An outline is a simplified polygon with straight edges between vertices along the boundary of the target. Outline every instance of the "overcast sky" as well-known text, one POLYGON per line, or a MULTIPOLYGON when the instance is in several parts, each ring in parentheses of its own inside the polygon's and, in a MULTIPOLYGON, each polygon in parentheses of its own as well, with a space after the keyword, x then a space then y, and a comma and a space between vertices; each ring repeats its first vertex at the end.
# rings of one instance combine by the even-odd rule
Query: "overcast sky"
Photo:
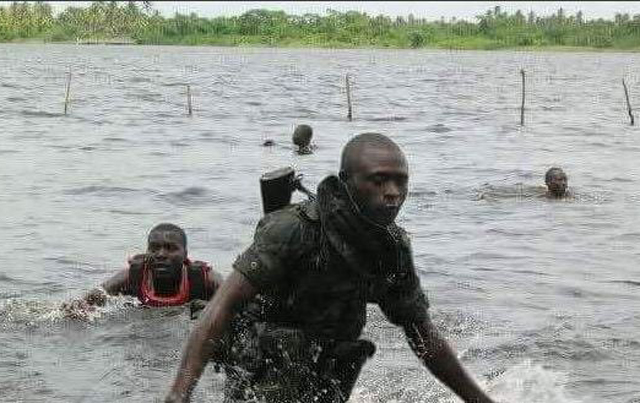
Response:
MULTIPOLYGON (((338 2, 319 2, 315 1, 307 2, 206 2, 202 1, 184 2, 166 2, 154 1, 152 6, 166 16, 172 16, 175 12, 186 13, 195 12, 201 16, 238 15, 250 9, 261 8, 276 10, 282 10, 290 14, 314 13, 323 14, 328 9, 334 9, 339 11, 356 10, 375 15, 382 14, 393 16, 401 15, 405 16, 412 13, 417 17, 424 17, 430 19, 438 19, 442 16, 448 19, 452 17, 471 19, 498 4, 504 11, 515 11, 520 8, 523 12, 533 11, 539 15, 551 14, 561 7, 570 14, 582 10, 586 18, 611 18, 617 13, 640 14, 640 2, 526 2, 522 1, 502 2, 479 1, 473 2, 446 2, 442 1, 430 2, 383 1, 367 2, 356 2, 352 1, 338 2)), ((71 5, 80 6, 85 6, 91 3, 86 1, 74 2, 68 1, 50 2, 55 11, 59 11, 71 5)))

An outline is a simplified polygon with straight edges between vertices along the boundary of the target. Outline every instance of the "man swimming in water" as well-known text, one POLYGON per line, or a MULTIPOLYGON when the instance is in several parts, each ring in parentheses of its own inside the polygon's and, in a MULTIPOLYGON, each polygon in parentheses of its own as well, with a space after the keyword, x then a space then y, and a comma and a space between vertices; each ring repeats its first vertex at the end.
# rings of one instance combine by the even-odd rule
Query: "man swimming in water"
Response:
POLYGON ((80 316, 94 305, 101 306, 105 304, 107 295, 127 295, 137 297, 142 304, 148 306, 178 306, 193 300, 209 300, 223 281, 221 275, 213 271, 207 263, 200 261, 191 261, 187 254, 187 238, 185 232, 174 224, 164 223, 156 226, 148 234, 147 253, 136 255, 129 259, 128 267, 122 270, 80 299, 63 304, 63 310, 70 316, 80 316))
POLYGON ((313 131, 310 125, 302 124, 295 127, 293 135, 292 140, 294 144, 298 147, 296 151, 297 153, 302 155, 307 154, 312 154, 314 146, 310 144, 313 136, 313 131))
POLYGON ((224 393, 224 403, 256 402, 277 403, 344 403, 348 400, 363 365, 375 353, 375 344, 360 338, 367 316, 367 303, 377 303, 390 322, 404 329, 410 346, 426 367, 466 403, 493 403, 462 365, 457 356, 431 320, 428 300, 419 282, 408 234, 394 222, 408 194, 409 167, 404 153, 389 137, 376 133, 364 133, 353 138, 343 149, 340 176, 330 175, 319 184, 316 200, 293 204, 268 214, 258 223, 252 244, 237 259, 230 274, 193 329, 185 348, 177 375, 165 403, 187 403, 208 361, 222 362, 227 376, 224 393))
POLYGON ((547 193, 544 195, 549 198, 554 198, 558 199, 567 196, 568 179, 566 174, 561 168, 557 167, 552 167, 546 172, 545 177, 545 183, 547 187, 547 193))
POLYGON ((501 199, 516 198, 522 200, 529 200, 533 198, 540 198, 557 199, 572 198, 573 194, 568 189, 568 179, 566 174, 560 167, 551 167, 545 174, 545 182, 546 186, 529 186, 519 183, 514 186, 494 186, 486 184, 479 191, 476 200, 486 200, 493 201, 501 199))

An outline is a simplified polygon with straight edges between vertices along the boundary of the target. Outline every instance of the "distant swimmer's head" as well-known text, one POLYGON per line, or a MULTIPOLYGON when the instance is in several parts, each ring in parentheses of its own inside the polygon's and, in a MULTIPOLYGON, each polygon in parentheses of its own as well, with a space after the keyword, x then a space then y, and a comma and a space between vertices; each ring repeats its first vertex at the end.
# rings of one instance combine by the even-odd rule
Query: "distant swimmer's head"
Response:
POLYGON ((292 140, 295 145, 299 147, 305 147, 309 146, 312 139, 313 133, 311 126, 304 124, 296 126, 293 135, 292 140))
POLYGON ((378 133, 362 133, 351 139, 345 146, 342 152, 340 172, 340 179, 346 183, 353 198, 363 214, 379 224, 388 225, 394 221, 407 196, 409 173, 407 160, 399 146, 388 137, 378 133))
POLYGON ((149 268, 153 273, 154 278, 158 280, 163 280, 172 281, 180 277, 182 271, 182 267, 187 258, 187 238, 185 232, 179 227, 173 224, 163 223, 155 226, 149 233, 148 238, 147 252, 149 259, 149 268))
POLYGON ((546 172, 545 177, 545 182, 548 189, 548 194, 553 197, 559 198, 565 196, 567 190, 568 184, 568 179, 566 174, 561 168, 557 167, 552 167, 546 172))
POLYGON ((311 154, 311 142, 313 135, 313 131, 310 125, 302 124, 297 126, 296 125, 292 138, 293 143, 298 147, 297 152, 300 154, 311 154))

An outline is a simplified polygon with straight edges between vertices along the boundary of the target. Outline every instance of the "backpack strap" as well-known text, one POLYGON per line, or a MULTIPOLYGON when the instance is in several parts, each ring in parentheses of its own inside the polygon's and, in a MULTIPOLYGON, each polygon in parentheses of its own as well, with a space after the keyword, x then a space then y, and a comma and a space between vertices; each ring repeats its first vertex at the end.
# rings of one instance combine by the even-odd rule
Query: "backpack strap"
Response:
POLYGON ((209 300, 213 294, 211 289, 209 287, 209 276, 212 268, 205 262, 201 261, 193 261, 188 266, 188 272, 190 291, 190 300, 198 299, 205 300, 209 300))
POLYGON ((143 271, 147 255, 145 254, 138 254, 128 259, 129 268, 128 266, 128 273, 127 286, 131 292, 138 296, 140 295, 143 271))

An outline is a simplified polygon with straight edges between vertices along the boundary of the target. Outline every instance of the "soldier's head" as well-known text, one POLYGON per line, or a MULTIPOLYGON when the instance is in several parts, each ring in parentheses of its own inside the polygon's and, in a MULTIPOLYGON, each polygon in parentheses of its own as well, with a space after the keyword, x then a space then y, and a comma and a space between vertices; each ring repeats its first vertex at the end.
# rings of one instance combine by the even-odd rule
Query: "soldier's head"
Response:
POLYGON ((552 167, 546 172, 545 177, 545 182, 548 189, 549 195, 555 197, 559 198, 564 196, 566 192, 568 184, 568 179, 566 174, 561 168, 557 167, 552 167))
POLYGON ((351 194, 362 213, 379 224, 388 225, 394 221, 407 196, 409 174, 407 161, 403 152, 390 138, 378 133, 362 133, 351 139, 343 149, 341 158, 340 179, 346 183, 351 194))
POLYGON ((187 238, 185 232, 179 227, 173 224, 167 223, 161 223, 152 228, 148 236, 148 242, 147 249, 149 269, 153 272, 154 278, 171 280, 181 275, 182 267, 187 258, 187 238))

